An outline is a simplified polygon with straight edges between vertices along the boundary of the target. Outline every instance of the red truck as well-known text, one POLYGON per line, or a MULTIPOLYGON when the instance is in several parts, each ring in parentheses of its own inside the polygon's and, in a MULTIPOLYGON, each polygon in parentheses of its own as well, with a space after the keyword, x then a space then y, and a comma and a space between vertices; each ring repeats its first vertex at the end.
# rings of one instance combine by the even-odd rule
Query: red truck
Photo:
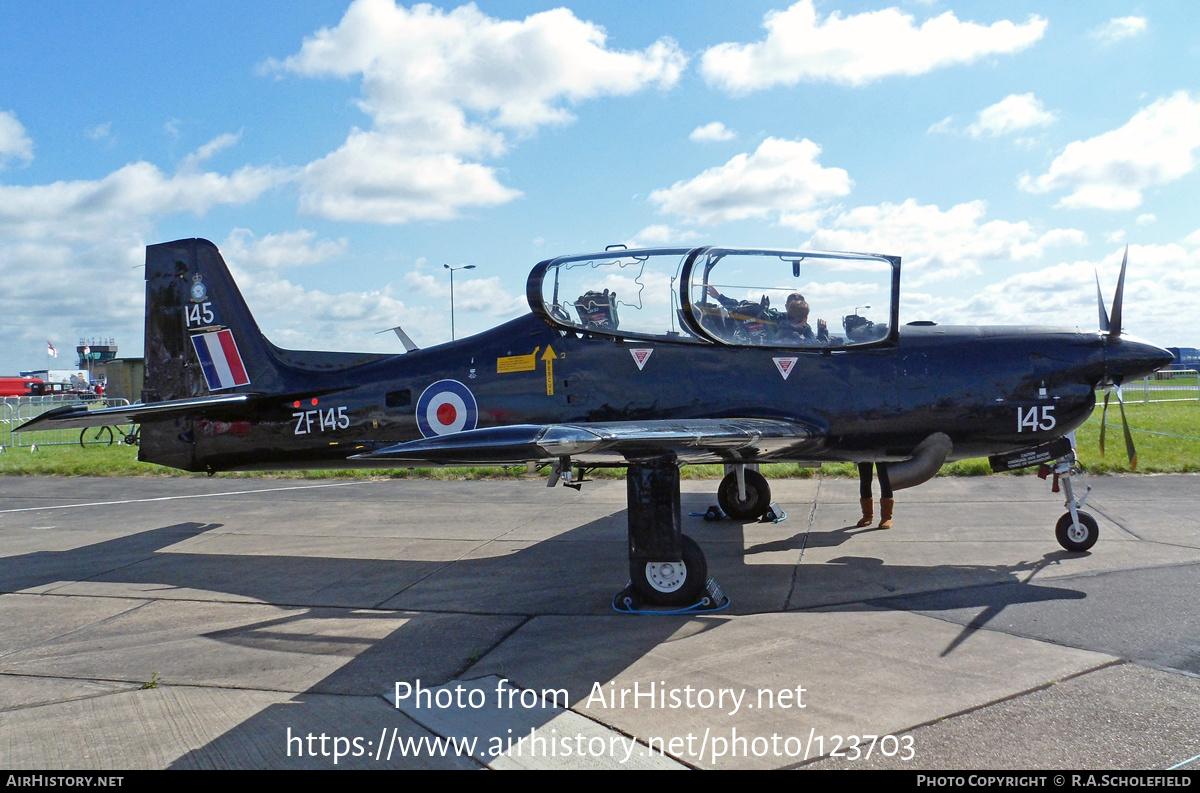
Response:
POLYGON ((27 396, 40 396, 47 393, 46 383, 42 379, 23 377, 0 377, 0 397, 27 396))

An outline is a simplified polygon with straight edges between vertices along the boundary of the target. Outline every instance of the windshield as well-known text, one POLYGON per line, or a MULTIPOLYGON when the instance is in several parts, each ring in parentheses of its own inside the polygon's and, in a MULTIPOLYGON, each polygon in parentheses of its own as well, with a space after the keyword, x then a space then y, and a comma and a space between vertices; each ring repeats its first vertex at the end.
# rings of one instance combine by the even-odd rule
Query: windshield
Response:
POLYGON ((690 318, 706 333, 728 344, 798 348, 809 347, 841 348, 878 342, 887 338, 891 329, 893 300, 893 262, 885 257, 851 254, 713 249, 700 253, 688 267, 686 290, 690 318))

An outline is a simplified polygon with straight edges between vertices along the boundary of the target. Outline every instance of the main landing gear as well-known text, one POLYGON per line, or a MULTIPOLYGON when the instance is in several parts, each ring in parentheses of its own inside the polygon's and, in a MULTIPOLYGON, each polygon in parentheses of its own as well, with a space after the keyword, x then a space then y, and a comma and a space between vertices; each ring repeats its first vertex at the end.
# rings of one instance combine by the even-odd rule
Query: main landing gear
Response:
POLYGON ((1059 492, 1060 487, 1065 496, 1065 505, 1069 510, 1059 518, 1056 527, 1056 537, 1060 545, 1065 549, 1072 552, 1081 552, 1089 550, 1097 542, 1099 534, 1098 525, 1094 517, 1081 509, 1085 503, 1090 492, 1090 486, 1084 485, 1085 489, 1082 497, 1076 497, 1071 476, 1077 476, 1081 473, 1073 448, 1068 454, 1056 460, 1052 467, 1042 466, 1047 474, 1053 473, 1052 492, 1059 492))
POLYGON ((729 601, 714 580, 709 578, 705 556, 698 544, 682 534, 679 475, 679 468, 673 455, 629 464, 627 476, 628 525, 630 572, 630 584, 614 598, 613 607, 622 612, 650 612, 668 610, 699 612, 723 609, 729 601))

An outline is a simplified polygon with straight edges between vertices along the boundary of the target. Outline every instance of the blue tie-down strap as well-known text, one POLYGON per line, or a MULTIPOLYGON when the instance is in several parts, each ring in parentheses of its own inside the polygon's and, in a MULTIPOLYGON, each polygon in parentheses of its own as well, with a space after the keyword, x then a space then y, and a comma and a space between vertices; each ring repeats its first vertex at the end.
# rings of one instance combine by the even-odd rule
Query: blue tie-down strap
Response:
POLYGON ((656 607, 643 604, 640 598, 633 589, 631 580, 614 598, 611 605, 616 612, 644 616, 665 616, 699 614, 720 611, 728 607, 731 601, 725 594, 715 578, 709 578, 706 583, 704 596, 694 605, 680 608, 672 607, 656 607))

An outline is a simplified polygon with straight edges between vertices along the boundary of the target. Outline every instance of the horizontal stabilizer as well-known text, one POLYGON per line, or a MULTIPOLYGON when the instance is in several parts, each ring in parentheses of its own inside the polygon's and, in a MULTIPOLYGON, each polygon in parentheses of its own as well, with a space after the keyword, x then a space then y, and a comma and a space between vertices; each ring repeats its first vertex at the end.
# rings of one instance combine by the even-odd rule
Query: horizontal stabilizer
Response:
POLYGON ((267 402, 283 404, 323 396, 345 390, 341 386, 287 394, 240 393, 189 398, 93 409, 82 403, 60 407, 43 413, 17 428, 14 432, 137 424, 174 419, 183 416, 203 418, 244 416, 255 406, 267 402))
POLYGON ((237 408, 243 407, 253 400, 260 399, 262 395, 252 394, 229 394, 220 396, 204 397, 96 409, 91 411, 86 404, 68 405, 45 412, 17 428, 16 432, 110 426, 169 419, 184 415, 211 415, 217 413, 236 412, 237 408))
POLYGON ((567 455, 585 463, 618 463, 675 454, 684 463, 754 460, 786 450, 790 453, 817 449, 823 441, 823 433, 817 428, 791 421, 759 419, 691 419, 539 425, 517 425, 485 428, 431 437, 387 447, 352 458, 434 465, 511 464, 550 461, 567 455))

